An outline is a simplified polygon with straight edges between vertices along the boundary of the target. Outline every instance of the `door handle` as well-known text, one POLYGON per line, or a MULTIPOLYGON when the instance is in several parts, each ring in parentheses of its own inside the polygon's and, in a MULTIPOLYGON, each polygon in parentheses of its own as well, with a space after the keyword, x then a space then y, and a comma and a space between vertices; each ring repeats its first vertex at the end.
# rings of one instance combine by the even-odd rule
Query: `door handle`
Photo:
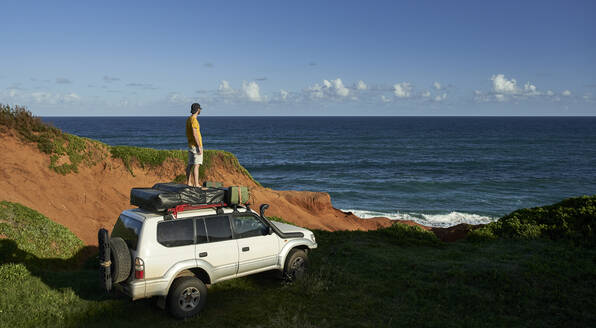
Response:
POLYGON ((249 247, 243 247, 242 250, 244 252, 249 251, 249 247))
POLYGON ((209 254, 206 252, 201 252, 200 254, 199 252, 199 257, 205 257, 209 254))

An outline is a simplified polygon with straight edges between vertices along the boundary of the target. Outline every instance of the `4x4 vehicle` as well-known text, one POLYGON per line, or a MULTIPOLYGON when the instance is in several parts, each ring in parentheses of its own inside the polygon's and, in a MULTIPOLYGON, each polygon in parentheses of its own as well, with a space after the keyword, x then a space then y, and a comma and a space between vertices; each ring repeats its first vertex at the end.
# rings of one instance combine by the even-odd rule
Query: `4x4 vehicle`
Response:
POLYGON ((317 247, 314 234, 306 229, 266 219, 264 213, 268 205, 262 205, 259 214, 245 206, 227 207, 211 207, 185 210, 172 214, 157 213, 138 208, 123 211, 115 224, 110 237, 105 229, 100 229, 98 235, 100 246, 100 263, 104 285, 107 290, 116 289, 135 300, 144 298, 157 297, 157 305, 166 309, 174 316, 180 318, 189 317, 198 313, 207 301, 207 285, 230 279, 270 270, 280 270, 286 280, 294 280, 302 277, 308 265, 308 252, 317 247))

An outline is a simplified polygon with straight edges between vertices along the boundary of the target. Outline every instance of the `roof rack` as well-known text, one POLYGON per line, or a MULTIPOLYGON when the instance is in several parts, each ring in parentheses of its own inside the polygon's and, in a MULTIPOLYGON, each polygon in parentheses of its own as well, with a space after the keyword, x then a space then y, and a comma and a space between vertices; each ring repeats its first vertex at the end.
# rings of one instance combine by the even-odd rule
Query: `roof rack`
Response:
POLYGON ((220 208, 228 206, 228 204, 226 203, 221 202, 221 203, 210 204, 194 205, 187 204, 177 205, 176 207, 168 209, 168 213, 173 214, 175 218, 177 218, 177 214, 184 211, 200 209, 213 208, 220 208))

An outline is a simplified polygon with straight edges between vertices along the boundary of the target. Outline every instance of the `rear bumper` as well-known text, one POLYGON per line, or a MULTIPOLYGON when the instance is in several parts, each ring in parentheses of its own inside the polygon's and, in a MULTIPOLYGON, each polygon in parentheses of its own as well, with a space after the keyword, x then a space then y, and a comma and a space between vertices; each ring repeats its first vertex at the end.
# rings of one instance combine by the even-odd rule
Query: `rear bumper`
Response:
POLYGON ((132 282, 128 282, 123 284, 114 284, 114 288, 120 292, 130 297, 134 300, 140 299, 146 297, 146 290, 145 281, 136 281, 132 282))

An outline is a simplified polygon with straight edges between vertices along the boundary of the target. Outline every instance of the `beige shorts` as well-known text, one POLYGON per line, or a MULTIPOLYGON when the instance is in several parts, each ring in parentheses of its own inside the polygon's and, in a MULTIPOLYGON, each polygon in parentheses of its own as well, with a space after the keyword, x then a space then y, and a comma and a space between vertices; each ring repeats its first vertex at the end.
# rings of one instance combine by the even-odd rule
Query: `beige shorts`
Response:
POLYGON ((203 164, 203 152, 199 155, 196 147, 191 147, 188 152, 188 165, 199 165, 203 164))

